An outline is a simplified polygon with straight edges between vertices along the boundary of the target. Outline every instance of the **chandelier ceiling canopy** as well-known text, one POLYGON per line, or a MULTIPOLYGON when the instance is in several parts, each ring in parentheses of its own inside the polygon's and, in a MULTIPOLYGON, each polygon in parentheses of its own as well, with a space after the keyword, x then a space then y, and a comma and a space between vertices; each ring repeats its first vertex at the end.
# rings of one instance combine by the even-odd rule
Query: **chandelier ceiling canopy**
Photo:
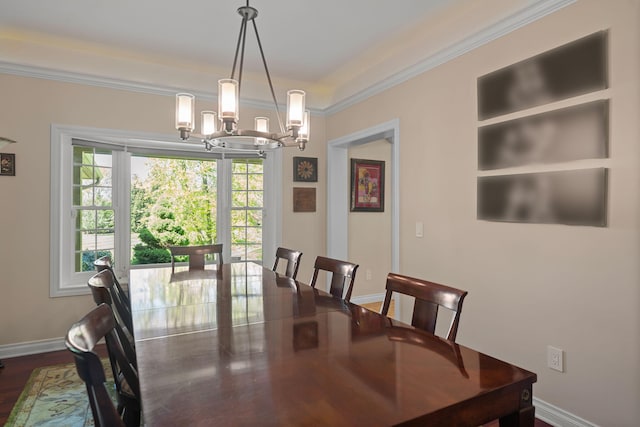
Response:
POLYGON ((242 19, 230 78, 218 80, 218 111, 201 111, 201 135, 193 134, 195 123, 195 97, 188 93, 177 93, 176 98, 176 128, 180 133, 180 138, 185 141, 192 136, 201 138, 207 151, 216 148, 262 152, 283 147, 297 147, 303 151, 309 139, 310 111, 305 109, 305 92, 301 90, 288 90, 287 97, 286 126, 282 121, 275 93, 255 20, 259 12, 249 5, 249 0, 237 10, 242 19), (242 81, 247 30, 249 26, 253 28, 274 105, 275 113, 278 120, 278 132, 271 132, 268 117, 255 117, 254 122, 254 129, 238 129, 240 92, 242 85, 242 81))

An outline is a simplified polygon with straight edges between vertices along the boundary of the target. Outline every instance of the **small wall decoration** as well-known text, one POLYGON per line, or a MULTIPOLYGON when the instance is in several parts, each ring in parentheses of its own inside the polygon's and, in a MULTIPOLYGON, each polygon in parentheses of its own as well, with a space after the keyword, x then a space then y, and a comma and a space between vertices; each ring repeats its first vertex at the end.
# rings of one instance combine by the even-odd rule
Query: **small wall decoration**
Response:
POLYGON ((478 169, 487 170, 544 163, 555 163, 585 159, 606 158, 608 154, 609 126, 609 100, 597 101, 552 111, 478 128, 478 169))
POLYGON ((606 202, 607 168, 592 168, 575 170, 478 177, 478 219, 494 221, 598 226, 602 227, 606 226, 606 202))
POLYGON ((603 89, 608 88, 607 57, 607 31, 601 31, 591 35, 483 76, 478 79, 478 119, 482 120, 540 105, 603 89))
POLYGON ((0 153, 0 176, 15 176, 15 154, 4 153, 0 153))
POLYGON ((293 157, 293 182, 317 182, 318 180, 317 165, 318 159, 310 157, 293 157))
POLYGON ((351 159, 351 212, 384 212, 384 189, 385 183, 384 179, 385 167, 385 162, 383 161, 356 159, 351 159))
POLYGON ((293 187, 293 212, 316 212, 316 188, 307 188, 293 187))

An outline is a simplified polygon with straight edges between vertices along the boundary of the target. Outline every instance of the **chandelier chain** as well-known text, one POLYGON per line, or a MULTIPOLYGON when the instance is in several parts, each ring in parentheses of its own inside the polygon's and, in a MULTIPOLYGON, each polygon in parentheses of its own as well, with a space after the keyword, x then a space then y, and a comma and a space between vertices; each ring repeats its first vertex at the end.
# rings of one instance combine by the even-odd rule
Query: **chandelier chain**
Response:
POLYGON ((241 90, 242 84, 242 79, 244 62, 245 50, 246 41, 247 23, 247 19, 245 16, 243 19, 242 33, 243 31, 242 39, 242 43, 241 50, 242 48, 240 59, 239 73, 238 82, 238 97, 240 97, 241 90))
POLYGON ((241 23, 240 33, 239 34, 235 52, 234 60, 232 68, 231 77, 232 80, 233 78, 234 80, 237 63, 238 58, 240 50, 240 46, 242 41, 243 29, 246 24, 246 22, 243 17, 243 19, 241 23))
POLYGON ((265 72, 268 82, 270 90, 275 107, 281 133, 285 133, 285 128, 280 114, 279 107, 275 92, 273 86, 271 77, 262 45, 255 20, 252 21, 259 49, 264 66, 265 72))

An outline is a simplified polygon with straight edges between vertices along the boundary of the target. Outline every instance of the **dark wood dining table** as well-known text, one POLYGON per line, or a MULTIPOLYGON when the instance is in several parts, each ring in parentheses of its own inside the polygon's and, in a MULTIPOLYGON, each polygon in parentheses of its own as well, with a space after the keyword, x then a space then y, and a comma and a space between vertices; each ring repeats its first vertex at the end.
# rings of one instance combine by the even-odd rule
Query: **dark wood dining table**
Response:
POLYGON ((166 268, 137 269, 130 272, 130 289, 144 419, 147 426, 379 426, 402 425, 445 426, 477 426, 499 418, 501 426, 533 426, 532 385, 536 380, 535 374, 489 356, 419 330, 275 273, 255 263, 233 263, 194 271, 166 268))

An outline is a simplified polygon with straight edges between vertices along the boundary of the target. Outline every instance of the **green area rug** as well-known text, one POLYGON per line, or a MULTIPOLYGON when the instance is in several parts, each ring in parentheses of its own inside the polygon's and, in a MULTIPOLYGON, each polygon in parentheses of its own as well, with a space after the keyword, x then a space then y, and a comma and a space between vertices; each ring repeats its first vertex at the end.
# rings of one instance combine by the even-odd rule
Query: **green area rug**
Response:
MULTIPOLYGON (((76 427, 93 426, 94 423, 85 386, 76 371, 75 364, 56 365, 38 368, 33 371, 26 385, 12 411, 5 426, 15 427, 32 426, 55 426, 76 427)), ((108 381, 107 387, 115 403, 115 390, 112 379, 110 366, 108 360, 104 359, 103 364, 108 381)))

